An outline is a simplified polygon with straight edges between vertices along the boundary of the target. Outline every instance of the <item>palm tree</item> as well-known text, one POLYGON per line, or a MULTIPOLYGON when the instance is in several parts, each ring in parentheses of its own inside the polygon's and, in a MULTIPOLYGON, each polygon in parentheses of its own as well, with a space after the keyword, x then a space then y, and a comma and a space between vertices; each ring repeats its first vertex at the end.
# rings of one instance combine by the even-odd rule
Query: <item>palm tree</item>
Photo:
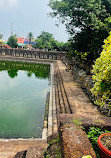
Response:
POLYGON ((33 40, 33 34, 34 33, 30 32, 28 33, 29 43, 30 45, 31 43, 32 38, 33 40))

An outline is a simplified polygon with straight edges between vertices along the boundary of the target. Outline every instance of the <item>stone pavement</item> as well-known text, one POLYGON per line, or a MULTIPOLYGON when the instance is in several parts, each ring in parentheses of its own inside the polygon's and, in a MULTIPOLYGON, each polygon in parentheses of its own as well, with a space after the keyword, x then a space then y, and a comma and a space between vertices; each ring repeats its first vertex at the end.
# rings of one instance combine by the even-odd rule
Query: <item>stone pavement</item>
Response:
POLYGON ((42 150, 45 150, 47 146, 47 142, 45 140, 39 139, 3 139, 5 140, 1 139, 0 142, 0 158, 14 158, 15 155, 19 152, 19 153, 26 150, 30 149, 31 147, 36 148, 36 149, 41 147, 42 150))
MULTIPOLYGON (((98 108, 92 104, 89 99, 83 91, 80 86, 75 80, 74 82, 73 76, 72 76, 70 71, 66 71, 66 67, 63 63, 62 61, 58 60, 57 62, 59 71, 61 75, 62 80, 65 91, 67 95, 67 96, 70 106, 72 113, 72 114, 79 115, 91 116, 93 115, 99 117, 101 116, 100 112, 96 109, 98 108)), ((60 112, 62 113, 66 113, 65 110, 64 112, 60 112)))
POLYGON ((62 145, 62 153, 64 158, 78 158, 86 155, 90 155, 93 157, 91 158, 96 158, 95 152, 94 151, 89 141, 85 132, 83 131, 81 126, 86 127, 86 129, 89 127, 94 126, 107 129, 107 130, 111 130, 111 117, 107 117, 103 115, 98 111, 97 106, 93 105, 88 97, 83 91, 80 86, 74 78, 70 70, 69 71, 62 61, 58 60, 57 61, 55 71, 56 80, 55 85, 56 83, 56 95, 57 111, 60 127, 61 143, 62 141, 61 147, 62 145))

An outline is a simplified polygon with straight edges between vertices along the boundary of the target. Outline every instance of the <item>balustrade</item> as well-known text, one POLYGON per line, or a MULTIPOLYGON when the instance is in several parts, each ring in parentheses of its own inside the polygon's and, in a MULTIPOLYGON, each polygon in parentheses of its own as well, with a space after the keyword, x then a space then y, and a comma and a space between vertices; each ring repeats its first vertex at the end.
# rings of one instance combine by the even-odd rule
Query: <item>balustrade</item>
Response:
POLYGON ((53 59, 55 60, 60 59, 66 55, 66 54, 65 52, 53 51, 41 51, 27 50, 12 49, 8 49, 0 48, 0 55, 5 56, 12 56, 19 57, 32 58, 47 59, 53 59))

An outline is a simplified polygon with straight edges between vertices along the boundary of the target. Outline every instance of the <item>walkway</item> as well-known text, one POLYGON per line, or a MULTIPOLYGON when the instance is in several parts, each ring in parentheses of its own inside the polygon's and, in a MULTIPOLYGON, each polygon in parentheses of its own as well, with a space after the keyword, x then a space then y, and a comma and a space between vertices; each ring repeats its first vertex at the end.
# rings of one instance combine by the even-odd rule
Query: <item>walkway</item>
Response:
POLYGON ((97 107, 92 104, 87 96, 83 91, 80 86, 74 79, 70 71, 67 71, 66 67, 61 60, 57 60, 56 71, 56 78, 57 84, 56 86, 58 87, 59 99, 61 98, 59 108, 60 108, 59 111, 61 113, 69 114, 71 113, 75 115, 86 116, 91 116, 98 118, 103 116, 97 109, 97 107), (63 99, 65 100, 62 100, 63 99))
MULTIPOLYGON (((58 122, 59 120, 63 124, 66 122, 74 123, 73 122, 74 117, 79 118, 82 123, 83 124, 87 126, 88 125, 96 125, 100 126, 102 125, 108 127, 106 128, 111 128, 111 117, 106 117, 101 114, 100 113, 97 109, 97 107, 92 104, 89 99, 86 95, 82 90, 79 84, 74 80, 72 75, 70 71, 67 71, 66 67, 61 60, 57 60, 55 61, 54 62, 54 66, 52 63, 51 70, 52 75, 51 78, 50 99, 49 103, 48 120, 47 118, 45 122, 44 120, 44 128, 42 138, 44 139, 20 140, 0 140, 0 158, 13 158, 16 154, 17 152, 21 152, 27 150, 28 150, 26 158, 31 158, 33 157, 38 158, 42 158, 44 149, 46 149, 47 146, 46 137, 51 135, 57 132, 57 122, 56 113, 58 117, 58 122)), ((36 62, 36 60, 35 59, 28 59, 29 62, 33 61, 36 62)), ((10 60, 12 60, 11 57, 10 60)))
POLYGON ((56 93, 56 99, 57 111, 60 124, 60 131, 61 139, 62 145, 61 143, 64 158, 76 158, 81 157, 84 155, 90 155, 93 157, 91 158, 96 158, 96 156, 88 139, 86 133, 82 130, 81 125, 87 128, 88 127, 92 126, 103 127, 109 130, 111 130, 111 117, 107 117, 103 115, 97 110, 97 106, 94 106, 90 101, 86 94, 83 91, 80 86, 74 79, 71 73, 71 71, 67 70, 66 66, 64 65, 62 61, 58 60, 56 63, 55 70, 55 75, 56 83, 55 81, 56 93))
MULTIPOLYGON (((47 145, 47 142, 45 140, 37 139, 27 139, 29 140, 23 139, 17 139, 19 140, 15 139, 16 140, 9 139, 5 140, 7 139, 3 140, 1 138, 0 143, 0 158, 14 158, 14 156, 17 157, 15 156, 18 152, 18 158, 22 158, 23 155, 25 151, 29 149, 31 154, 31 147, 33 147, 33 151, 36 147, 36 152, 39 151, 37 152, 41 152, 40 154, 42 153, 43 155, 43 151, 46 149, 47 145), (41 151, 42 149, 42 152, 41 151)), ((32 158, 31 155, 30 157, 28 151, 27 153, 27 158, 32 158)), ((39 157, 39 153, 34 153, 36 154, 35 155, 37 154, 38 155, 37 158, 42 158, 40 157, 39 157)))

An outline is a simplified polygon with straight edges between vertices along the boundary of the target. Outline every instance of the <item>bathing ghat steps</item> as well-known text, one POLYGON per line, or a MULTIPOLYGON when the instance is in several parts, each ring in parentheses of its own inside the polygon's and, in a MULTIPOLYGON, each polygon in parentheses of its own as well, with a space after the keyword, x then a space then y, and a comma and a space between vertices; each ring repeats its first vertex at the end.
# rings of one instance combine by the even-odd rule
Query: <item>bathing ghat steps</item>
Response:
POLYGON ((42 136, 42 139, 48 139, 46 138, 58 132, 58 127, 57 122, 58 122, 57 118, 59 118, 59 114, 72 114, 72 112, 68 99, 64 86, 61 74, 58 66, 56 62, 54 66, 52 64, 51 68, 51 72, 52 76, 51 74, 50 85, 51 83, 50 90, 50 94, 47 96, 49 96, 46 102, 46 110, 44 120, 44 124, 42 136))
POLYGON ((57 112, 60 114, 64 113, 67 114, 71 114, 72 112, 68 99, 64 86, 62 77, 58 66, 57 64, 55 67, 55 86, 56 98, 57 112))

